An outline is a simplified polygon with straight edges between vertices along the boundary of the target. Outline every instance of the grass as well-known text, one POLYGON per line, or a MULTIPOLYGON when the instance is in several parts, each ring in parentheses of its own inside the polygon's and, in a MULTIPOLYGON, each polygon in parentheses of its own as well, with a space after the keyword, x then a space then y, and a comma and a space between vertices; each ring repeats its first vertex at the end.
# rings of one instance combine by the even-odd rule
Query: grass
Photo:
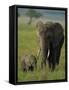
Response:
POLYGON ((40 61, 42 60, 39 59, 37 64, 38 64, 37 70, 32 71, 34 72, 27 71, 29 72, 23 72, 21 68, 21 59, 23 55, 24 54, 31 55, 29 54, 34 54, 36 57, 37 52, 39 47, 38 40, 36 33, 36 29, 34 25, 30 24, 32 25, 29 25, 25 23, 24 24, 24 19, 23 21, 19 20, 18 23, 18 82, 32 81, 45 80, 54 80, 65 79, 65 44, 63 45, 60 58, 60 62, 59 66, 57 66, 54 72, 51 72, 48 67, 48 64, 42 71, 40 67, 40 61))

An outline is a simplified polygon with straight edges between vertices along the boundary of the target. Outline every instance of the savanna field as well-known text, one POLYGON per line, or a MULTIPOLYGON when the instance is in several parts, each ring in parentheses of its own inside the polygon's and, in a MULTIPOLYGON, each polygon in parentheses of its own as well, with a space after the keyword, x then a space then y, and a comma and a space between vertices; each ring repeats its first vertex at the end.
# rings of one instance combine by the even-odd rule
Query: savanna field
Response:
POLYGON ((41 61, 41 57, 39 57, 39 59, 37 61, 37 70, 32 71, 34 72, 29 71, 27 72, 23 72, 21 68, 21 59, 23 55, 23 54, 27 54, 28 55, 32 54, 36 56, 39 48, 38 38, 36 34, 36 30, 37 32, 35 25, 36 24, 30 24, 30 25, 24 22, 24 19, 21 17, 19 17, 18 20, 18 82, 33 81, 48 80, 56 80, 65 79, 65 45, 64 43, 61 51, 60 62, 59 66, 57 66, 55 70, 53 71, 55 72, 51 72, 48 67, 48 63, 46 67, 47 68, 41 69, 40 65, 41 61))

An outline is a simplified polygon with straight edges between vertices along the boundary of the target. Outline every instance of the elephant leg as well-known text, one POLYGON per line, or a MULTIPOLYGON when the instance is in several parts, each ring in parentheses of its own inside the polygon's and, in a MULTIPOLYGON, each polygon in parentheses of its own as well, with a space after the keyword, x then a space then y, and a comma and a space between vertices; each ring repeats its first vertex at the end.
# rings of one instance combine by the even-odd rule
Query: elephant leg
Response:
POLYGON ((57 53, 56 64, 59 65, 59 63, 61 51, 62 46, 64 41, 64 36, 61 41, 57 47, 56 49, 57 53))
POLYGON ((59 65, 60 57, 61 51, 61 47, 57 47, 57 53, 56 64, 59 65))
POLYGON ((55 69, 55 63, 53 61, 52 66, 52 71, 56 70, 55 69))
POLYGON ((55 64, 54 55, 54 51, 52 50, 51 49, 50 54, 48 58, 48 61, 49 69, 51 69, 53 72, 55 68, 55 64))
POLYGON ((60 58, 61 50, 64 40, 64 35, 61 40, 61 42, 59 42, 59 45, 55 47, 52 47, 52 53, 51 51, 52 55, 52 70, 54 70, 56 66, 56 63, 58 66, 60 58))
POLYGON ((41 65, 42 69, 44 67, 46 67, 46 62, 48 51, 48 49, 43 49, 42 52, 42 58, 41 65))
POLYGON ((51 50, 53 50, 52 53, 52 57, 51 55, 52 61, 52 70, 53 72, 56 66, 56 49, 55 48, 51 50))
POLYGON ((42 55, 41 62, 41 69, 43 69, 44 65, 44 60, 42 55))
POLYGON ((50 55, 52 55, 50 51, 50 54, 48 58, 48 61, 49 69, 51 69, 52 60, 52 56, 50 55))
POLYGON ((48 57, 48 61, 49 69, 55 68, 54 67, 54 61, 53 63, 54 57, 53 58, 54 54, 53 56, 54 53, 54 49, 53 51, 52 43, 50 43, 49 50, 50 52, 48 57))
POLYGON ((53 49, 52 56, 52 70, 54 70, 56 66, 56 64, 59 65, 60 56, 61 50, 61 48, 59 47, 57 47, 53 49))
POLYGON ((41 64, 41 68, 46 67, 46 59, 42 58, 41 64))
POLYGON ((27 69, 25 68, 23 68, 23 72, 27 72, 27 69))
POLYGON ((44 61, 44 65, 46 68, 46 58, 44 61))
POLYGON ((57 47, 56 52, 56 64, 59 65, 60 53, 61 51, 59 47, 57 47))

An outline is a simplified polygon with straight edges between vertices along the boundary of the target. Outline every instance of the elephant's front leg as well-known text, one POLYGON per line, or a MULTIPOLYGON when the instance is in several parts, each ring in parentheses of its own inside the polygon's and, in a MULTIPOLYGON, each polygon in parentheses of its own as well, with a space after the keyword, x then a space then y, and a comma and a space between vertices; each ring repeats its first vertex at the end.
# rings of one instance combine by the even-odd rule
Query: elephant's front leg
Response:
POLYGON ((53 53, 54 53, 52 45, 50 44, 48 51, 49 53, 48 57, 47 57, 49 69, 51 70, 52 69, 53 57, 53 53))
POLYGON ((49 69, 51 69, 53 72, 55 68, 56 58, 56 53, 54 48, 52 46, 50 49, 50 54, 48 58, 48 61, 49 69))
POLYGON ((42 53, 42 57, 41 64, 41 68, 46 67, 46 62, 48 51, 49 50, 43 50, 42 53))
POLYGON ((56 50, 56 64, 59 65, 60 54, 61 50, 58 46, 56 50))
POLYGON ((58 46, 56 50, 56 64, 59 65, 60 58, 61 52, 61 47, 58 46))
POLYGON ((55 68, 55 56, 56 58, 55 51, 52 49, 51 48, 50 54, 48 58, 48 61, 49 69, 51 69, 53 72, 55 68))
POLYGON ((52 56, 51 52, 48 58, 47 57, 49 68, 50 70, 52 66, 52 58, 51 54, 52 56))
POLYGON ((59 62, 60 51, 58 47, 57 47, 53 49, 52 58, 52 70, 53 72, 56 66, 56 63, 60 63, 59 62))
POLYGON ((61 49, 64 42, 64 36, 63 36, 60 43, 59 44, 56 49, 57 53, 57 58, 56 56, 57 60, 56 58, 56 64, 59 65, 59 62, 61 53, 61 49))
POLYGON ((42 56, 41 65, 41 69, 44 69, 42 68, 46 67, 46 58, 45 60, 42 56))
POLYGON ((37 58, 38 60, 41 52, 41 48, 39 48, 38 51, 37 56, 37 58))

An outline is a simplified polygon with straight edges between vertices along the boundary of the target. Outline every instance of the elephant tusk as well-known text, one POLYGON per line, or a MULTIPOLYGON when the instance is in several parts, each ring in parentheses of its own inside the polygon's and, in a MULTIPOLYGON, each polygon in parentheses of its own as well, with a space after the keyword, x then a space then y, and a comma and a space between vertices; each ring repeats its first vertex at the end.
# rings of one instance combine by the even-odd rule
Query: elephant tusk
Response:
POLYGON ((50 54, 50 49, 48 49, 47 60, 50 54))

